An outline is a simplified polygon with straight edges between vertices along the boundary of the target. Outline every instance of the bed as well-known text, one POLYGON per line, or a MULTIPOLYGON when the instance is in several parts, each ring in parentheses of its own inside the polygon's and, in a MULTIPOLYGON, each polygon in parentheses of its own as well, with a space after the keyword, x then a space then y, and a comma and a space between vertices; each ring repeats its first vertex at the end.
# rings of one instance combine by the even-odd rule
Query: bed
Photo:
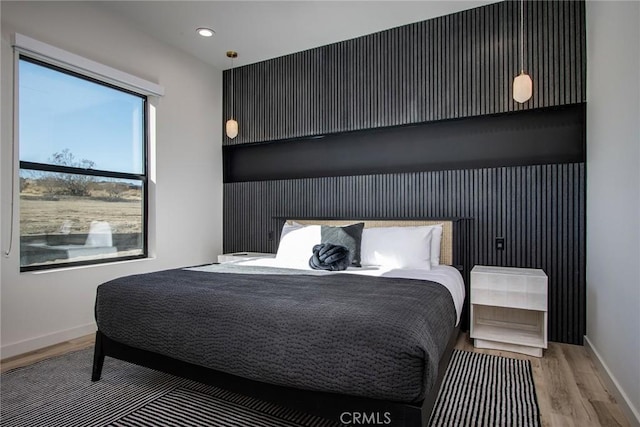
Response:
POLYGON ((459 266, 451 267, 461 256, 454 249, 454 231, 463 232, 458 221, 364 221, 362 261, 383 254, 385 249, 370 252, 374 236, 389 238, 381 231, 402 228, 405 235, 439 226, 442 234, 438 246, 440 257, 439 263, 427 269, 413 266, 384 265, 383 261, 337 272, 311 270, 280 255, 295 233, 285 236, 286 226, 300 235, 316 227, 334 230, 353 221, 299 221, 285 223, 276 259, 192 267, 125 277, 105 283, 98 288, 96 303, 97 332, 92 381, 99 380, 106 355, 267 400, 337 421, 346 413, 388 414, 393 425, 416 426, 426 425, 461 325, 465 290, 459 266))

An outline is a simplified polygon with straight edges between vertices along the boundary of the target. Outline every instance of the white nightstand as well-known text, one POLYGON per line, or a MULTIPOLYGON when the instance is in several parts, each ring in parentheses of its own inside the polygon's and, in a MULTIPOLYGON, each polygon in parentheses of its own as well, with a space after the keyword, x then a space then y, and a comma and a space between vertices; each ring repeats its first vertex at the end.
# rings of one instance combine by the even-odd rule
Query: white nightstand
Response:
POLYGON ((275 258, 276 255, 271 253, 245 252, 239 252, 235 253, 230 253, 226 254, 218 255, 218 263, 226 263, 230 262, 243 261, 255 259, 266 258, 275 258))
POLYGON ((532 269, 501 267, 475 266, 471 272, 470 286, 471 290, 471 314, 470 337, 474 339, 474 346, 478 348, 487 348, 518 352, 538 357, 542 356, 543 349, 547 349, 547 293, 548 279, 543 270, 532 269))

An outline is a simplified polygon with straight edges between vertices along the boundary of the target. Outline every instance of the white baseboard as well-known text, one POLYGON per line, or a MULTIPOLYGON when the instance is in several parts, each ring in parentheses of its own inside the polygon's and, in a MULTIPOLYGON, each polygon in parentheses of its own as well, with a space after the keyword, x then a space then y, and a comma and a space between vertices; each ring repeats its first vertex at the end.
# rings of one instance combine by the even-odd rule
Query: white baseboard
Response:
POLYGON ((592 343, 586 335, 584 337, 585 348, 593 360, 594 364, 604 380, 609 390, 620 406, 625 415, 629 421, 632 427, 640 427, 640 412, 635 407, 610 370, 592 343))
POLYGON ((9 344, 3 345, 0 349, 0 359, 4 359, 40 349, 93 333, 97 330, 96 323, 91 321, 91 323, 41 336, 9 344))

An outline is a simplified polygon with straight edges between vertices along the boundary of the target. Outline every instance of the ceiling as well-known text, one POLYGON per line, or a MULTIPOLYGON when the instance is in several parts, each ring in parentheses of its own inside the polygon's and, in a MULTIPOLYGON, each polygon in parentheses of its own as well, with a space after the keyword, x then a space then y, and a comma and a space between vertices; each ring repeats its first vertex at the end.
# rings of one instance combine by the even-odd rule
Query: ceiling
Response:
POLYGON ((302 1, 99 1, 95 4, 127 19, 143 31, 162 41, 185 51, 220 69, 228 69, 232 65, 224 53, 229 50, 238 51, 234 66, 245 65, 395 27, 496 2, 487 0, 463 1, 302 1), (209 27, 217 33, 212 37, 205 38, 195 33, 197 27, 209 27))

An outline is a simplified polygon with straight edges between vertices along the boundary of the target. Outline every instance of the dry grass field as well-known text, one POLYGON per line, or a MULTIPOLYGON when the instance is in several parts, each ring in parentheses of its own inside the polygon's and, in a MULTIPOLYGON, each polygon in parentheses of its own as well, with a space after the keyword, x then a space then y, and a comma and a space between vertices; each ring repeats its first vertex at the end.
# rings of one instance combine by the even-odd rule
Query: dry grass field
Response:
POLYGON ((105 221, 109 223, 113 233, 133 233, 142 231, 142 205, 140 201, 104 201, 99 199, 66 197, 56 201, 49 200, 21 198, 20 203, 21 218, 20 228, 22 236, 58 233, 66 220, 71 222, 71 233, 88 233, 91 220, 105 221))
POLYGON ((67 224, 67 232, 74 234, 87 234, 92 220, 109 222, 113 233, 142 233, 142 222, 143 206, 140 189, 128 189, 118 192, 117 198, 100 184, 93 184, 89 196, 52 195, 32 180, 20 194, 20 231, 22 236, 50 234, 60 233, 63 226, 67 224))

